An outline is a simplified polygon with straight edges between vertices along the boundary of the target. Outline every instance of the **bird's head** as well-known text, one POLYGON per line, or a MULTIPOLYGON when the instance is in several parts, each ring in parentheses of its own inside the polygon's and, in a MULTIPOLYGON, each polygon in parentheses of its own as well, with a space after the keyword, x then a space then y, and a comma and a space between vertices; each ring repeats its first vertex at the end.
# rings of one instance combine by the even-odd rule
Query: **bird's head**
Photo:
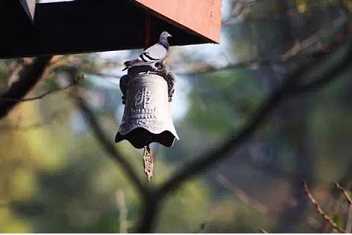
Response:
POLYGON ((167 38, 172 37, 172 35, 166 31, 163 31, 160 35, 160 40, 165 39, 169 39, 167 38))

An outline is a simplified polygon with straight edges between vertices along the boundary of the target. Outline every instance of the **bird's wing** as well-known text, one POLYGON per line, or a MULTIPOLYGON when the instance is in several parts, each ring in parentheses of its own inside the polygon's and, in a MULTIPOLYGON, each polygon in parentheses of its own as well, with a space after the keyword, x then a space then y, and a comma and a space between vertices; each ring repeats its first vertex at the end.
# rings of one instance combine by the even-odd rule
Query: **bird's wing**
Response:
POLYGON ((134 66, 138 66, 152 64, 163 61, 166 58, 168 51, 164 46, 158 43, 144 50, 137 59, 129 61, 127 61, 124 63, 126 67, 123 70, 123 71, 130 68, 134 66))
POLYGON ((146 62, 155 62, 163 60, 167 55, 168 50, 163 46, 160 44, 154 44, 154 45, 150 47, 143 51, 139 58, 143 61, 146 62))

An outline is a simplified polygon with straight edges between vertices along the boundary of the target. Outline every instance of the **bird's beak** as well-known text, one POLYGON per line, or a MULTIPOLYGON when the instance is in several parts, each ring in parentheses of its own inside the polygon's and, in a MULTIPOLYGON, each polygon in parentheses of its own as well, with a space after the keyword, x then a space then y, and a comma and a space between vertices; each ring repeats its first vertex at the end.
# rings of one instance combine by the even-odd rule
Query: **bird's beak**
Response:
POLYGON ((168 37, 174 37, 169 33, 168 33, 168 37))

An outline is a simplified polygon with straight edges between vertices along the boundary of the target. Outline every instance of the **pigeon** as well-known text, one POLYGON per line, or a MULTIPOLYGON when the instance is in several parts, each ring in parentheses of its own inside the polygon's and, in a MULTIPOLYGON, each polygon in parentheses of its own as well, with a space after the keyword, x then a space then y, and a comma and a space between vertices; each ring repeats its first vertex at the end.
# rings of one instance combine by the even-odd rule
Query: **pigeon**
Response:
POLYGON ((133 60, 127 61, 123 64, 126 66, 123 70, 123 71, 128 69, 134 66, 145 65, 151 65, 155 64, 162 63, 168 54, 169 46, 168 38, 173 36, 164 30, 160 35, 159 42, 146 49, 140 54, 138 58, 133 60))

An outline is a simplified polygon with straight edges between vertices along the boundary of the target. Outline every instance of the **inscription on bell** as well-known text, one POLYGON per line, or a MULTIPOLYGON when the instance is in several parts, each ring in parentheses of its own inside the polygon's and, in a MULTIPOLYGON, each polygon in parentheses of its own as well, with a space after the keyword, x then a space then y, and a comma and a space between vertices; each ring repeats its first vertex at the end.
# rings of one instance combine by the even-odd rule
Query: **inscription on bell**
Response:
POLYGON ((132 98, 127 101, 129 105, 127 107, 129 114, 132 119, 139 119, 137 120, 143 119, 143 124, 147 124, 145 123, 150 119, 156 119, 156 110, 157 112, 155 105, 153 105, 153 100, 152 93, 148 88, 144 87, 142 87, 135 91, 136 93, 133 97, 133 95, 129 96, 132 98))
POLYGON ((169 99, 167 83, 163 77, 155 74, 143 74, 129 79, 131 79, 128 84, 126 95, 125 109, 120 128, 115 140, 117 142, 123 139, 128 139, 136 148, 142 148, 152 142, 158 142, 166 146, 171 146, 176 138, 178 139, 171 117, 171 109, 169 99))
POLYGON ((141 90, 137 91, 137 93, 135 99, 135 106, 136 108, 140 107, 145 108, 147 109, 151 103, 152 96, 151 95, 151 91, 146 88, 142 88, 141 90))

